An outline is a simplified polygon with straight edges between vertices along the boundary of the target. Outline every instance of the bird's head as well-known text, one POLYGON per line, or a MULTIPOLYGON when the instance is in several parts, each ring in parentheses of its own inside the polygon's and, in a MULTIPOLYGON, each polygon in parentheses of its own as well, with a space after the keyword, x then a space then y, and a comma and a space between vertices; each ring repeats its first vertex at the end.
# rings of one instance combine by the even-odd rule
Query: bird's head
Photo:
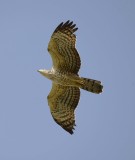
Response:
POLYGON ((44 76, 49 79, 51 79, 52 75, 50 70, 41 69, 36 71, 38 71, 38 72, 44 76))

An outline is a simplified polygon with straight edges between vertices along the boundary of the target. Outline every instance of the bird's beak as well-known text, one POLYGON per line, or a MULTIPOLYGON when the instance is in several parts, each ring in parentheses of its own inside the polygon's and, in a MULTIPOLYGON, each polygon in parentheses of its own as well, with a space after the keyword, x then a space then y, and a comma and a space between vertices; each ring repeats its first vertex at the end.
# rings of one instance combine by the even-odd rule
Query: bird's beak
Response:
POLYGON ((38 70, 37 70, 40 74, 45 75, 46 74, 46 70, 42 69, 38 70))
POLYGON ((43 71, 42 69, 36 71, 40 73, 41 73, 42 75, 43 71))

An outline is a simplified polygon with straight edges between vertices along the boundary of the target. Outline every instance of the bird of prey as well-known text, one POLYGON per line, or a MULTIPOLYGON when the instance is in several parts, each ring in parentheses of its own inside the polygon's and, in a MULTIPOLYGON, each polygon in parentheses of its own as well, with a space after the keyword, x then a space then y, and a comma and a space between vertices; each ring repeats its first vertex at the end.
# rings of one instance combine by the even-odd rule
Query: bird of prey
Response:
POLYGON ((88 91, 94 93, 98 94, 102 92, 103 87, 100 81, 95 80, 87 78, 80 77, 78 74, 79 68, 80 70, 81 62, 80 57, 76 48, 75 49, 76 41, 76 36, 74 33, 79 28, 76 28, 76 24, 74 24, 68 20, 68 21, 64 23, 60 23, 54 31, 51 37, 50 41, 48 45, 48 52, 50 53, 53 63, 52 69, 51 70, 47 70, 43 69, 38 70, 41 74, 52 81, 52 88, 47 98, 48 100, 48 104, 50 108, 50 111, 54 120, 58 124, 64 129, 71 134, 73 134, 73 132, 75 124, 75 116, 74 112, 78 104, 80 97, 80 88, 88 91))

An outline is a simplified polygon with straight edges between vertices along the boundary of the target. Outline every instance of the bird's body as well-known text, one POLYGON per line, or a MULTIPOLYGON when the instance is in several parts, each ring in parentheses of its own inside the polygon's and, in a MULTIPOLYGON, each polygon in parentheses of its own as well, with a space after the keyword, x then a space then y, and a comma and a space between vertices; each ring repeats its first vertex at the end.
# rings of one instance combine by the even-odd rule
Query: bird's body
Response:
POLYGON ((80 97, 80 90, 79 88, 95 93, 101 93, 102 91, 103 86, 102 86, 100 81, 95 80, 81 77, 79 77, 78 72, 80 68, 81 62, 79 55, 75 47, 76 37, 74 33, 78 28, 75 28, 75 24, 72 22, 67 21, 66 23, 62 23, 57 27, 52 35, 51 39, 48 46, 48 50, 52 58, 53 64, 53 66, 51 70, 39 70, 40 73, 47 78, 51 80, 52 80, 52 87, 51 91, 48 96, 48 105, 49 103, 51 113, 55 121, 63 128, 71 134, 73 133, 73 131, 75 124, 75 118, 74 111, 78 104, 80 97))
POLYGON ((77 80, 79 81, 80 79, 78 75, 70 73, 67 73, 56 71, 53 69, 49 70, 39 70, 40 73, 42 73, 42 75, 51 80, 55 83, 65 86, 75 86, 77 80))

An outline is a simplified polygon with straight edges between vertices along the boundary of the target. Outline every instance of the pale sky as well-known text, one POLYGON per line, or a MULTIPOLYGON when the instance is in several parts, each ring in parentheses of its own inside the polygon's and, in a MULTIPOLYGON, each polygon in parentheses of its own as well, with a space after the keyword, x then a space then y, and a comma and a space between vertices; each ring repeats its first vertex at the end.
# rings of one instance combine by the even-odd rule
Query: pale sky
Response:
POLYGON ((71 1, 57 0, 0 0, 0 86, 0 160, 52 160, 56 159, 63 160, 119 160, 135 160, 135 70, 135 0, 75 0, 71 1), (51 57, 47 51, 47 46, 51 35, 55 28, 58 24, 68 20, 74 21, 79 29, 76 33, 77 37, 77 49, 80 54, 82 62, 81 68, 79 74, 84 77, 88 77, 102 81, 104 88, 104 92, 99 95, 94 94, 81 90, 81 98, 76 112, 76 127, 73 136, 66 132, 59 126, 54 121, 51 116, 47 101, 47 97, 51 89, 51 82, 36 71, 43 68, 50 69, 52 65, 51 57))

